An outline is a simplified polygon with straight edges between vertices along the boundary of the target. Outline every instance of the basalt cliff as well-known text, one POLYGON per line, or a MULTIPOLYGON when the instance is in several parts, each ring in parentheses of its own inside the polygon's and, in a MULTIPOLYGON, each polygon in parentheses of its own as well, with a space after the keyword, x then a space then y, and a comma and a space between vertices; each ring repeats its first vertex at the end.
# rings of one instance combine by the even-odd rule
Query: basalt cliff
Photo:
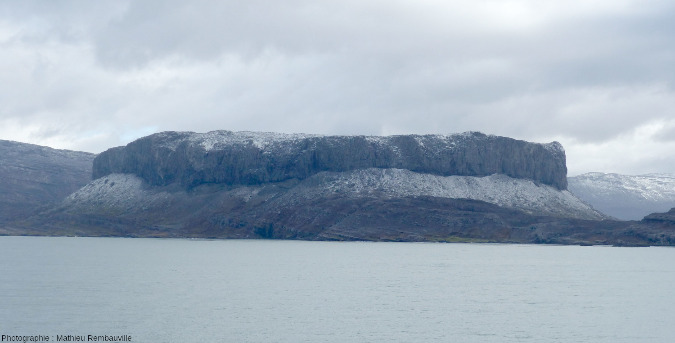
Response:
POLYGON ((152 186, 163 186, 175 183, 187 188, 204 184, 255 185, 294 179, 303 180, 322 172, 346 172, 371 168, 408 170, 412 172, 442 176, 483 176, 501 174, 514 178, 527 179, 563 190, 567 187, 565 155, 560 143, 538 144, 474 132, 448 136, 434 135, 419 136, 415 135, 381 137, 365 136, 321 136, 244 132, 215 131, 203 134, 183 132, 165 132, 142 138, 123 147, 111 149, 99 155, 94 161, 93 174, 94 179, 115 173, 135 174, 152 186))
POLYGON ((451 135, 359 136, 326 136, 245 132, 214 131, 209 133, 165 132, 141 138, 123 147, 112 148, 98 155, 93 162, 93 181, 66 197, 60 204, 29 218, 15 222, 4 230, 4 234, 32 234, 150 237, 247 238, 330 240, 489 242, 632 245, 669 244, 675 240, 667 220, 657 224, 613 221, 567 191, 565 152, 559 143, 534 143, 473 132, 451 135))

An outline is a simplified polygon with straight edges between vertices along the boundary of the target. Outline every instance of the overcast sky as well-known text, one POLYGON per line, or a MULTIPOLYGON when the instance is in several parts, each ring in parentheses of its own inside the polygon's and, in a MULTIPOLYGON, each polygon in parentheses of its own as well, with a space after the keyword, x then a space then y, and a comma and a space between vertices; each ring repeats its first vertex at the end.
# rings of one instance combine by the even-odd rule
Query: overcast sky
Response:
POLYGON ((630 174, 675 172, 675 1, 643 0, 531 0, 513 1, 454 0, 220 1, 0 1, 0 138, 96 153, 152 133, 167 130, 204 132, 216 129, 342 135, 443 134, 476 131, 538 142, 560 141, 566 149, 570 176, 592 171, 630 174))

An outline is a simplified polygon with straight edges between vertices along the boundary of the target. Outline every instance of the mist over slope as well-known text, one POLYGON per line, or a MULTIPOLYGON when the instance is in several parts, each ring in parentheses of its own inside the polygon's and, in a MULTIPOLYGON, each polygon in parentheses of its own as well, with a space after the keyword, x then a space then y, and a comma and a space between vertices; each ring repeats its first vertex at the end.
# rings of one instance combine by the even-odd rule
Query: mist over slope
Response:
POLYGON ((667 174, 625 175, 610 173, 588 173, 568 178, 568 188, 575 195, 603 213, 622 220, 638 220, 654 212, 665 212, 675 206, 675 175, 667 174))

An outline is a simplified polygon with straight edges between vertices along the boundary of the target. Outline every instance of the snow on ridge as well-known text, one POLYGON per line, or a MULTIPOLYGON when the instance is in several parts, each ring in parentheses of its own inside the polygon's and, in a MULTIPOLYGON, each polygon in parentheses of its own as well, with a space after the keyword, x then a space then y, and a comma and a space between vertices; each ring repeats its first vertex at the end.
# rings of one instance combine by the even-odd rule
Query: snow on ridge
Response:
POLYGON ((545 149, 551 152, 556 153, 565 153, 564 147, 559 142, 555 141, 554 142, 546 143, 540 143, 545 149))
POLYGON ((217 130, 203 133, 167 131, 151 135, 158 140, 158 146, 175 151, 178 146, 182 143, 187 142, 194 145, 199 145, 207 151, 222 148, 233 145, 251 145, 262 150, 281 142, 296 141, 314 137, 322 137, 321 135, 307 134, 292 134, 268 132, 263 132, 241 131, 237 132, 224 130, 217 130))
POLYGON ((652 173, 632 175, 621 174, 615 173, 593 172, 589 172, 584 174, 582 174, 575 177, 580 178, 586 179, 593 178, 612 178, 617 179, 640 178, 653 178, 657 177, 660 178, 675 179, 675 174, 669 173, 652 173))
POLYGON ((675 174, 669 174, 665 173, 657 174, 627 175, 612 173, 591 172, 571 178, 577 184, 582 185, 597 194, 606 194, 622 192, 626 192, 642 198, 646 200, 659 201, 666 201, 670 200, 675 201, 675 174))
POLYGON ((235 144, 250 144, 259 149, 263 150, 271 146, 280 142, 293 141, 297 141, 310 138, 323 136, 308 134, 292 134, 268 132, 262 132, 242 131, 238 132, 219 130, 221 131, 212 131, 205 133, 195 133, 188 139, 192 142, 200 145, 207 151, 235 144))
POLYGON ((342 173, 325 173, 324 177, 329 179, 326 185, 322 187, 331 192, 359 194, 378 193, 394 197, 405 196, 429 196, 449 198, 461 198, 479 200, 510 208, 518 209, 530 214, 543 214, 555 216, 591 219, 604 219, 604 216, 576 197, 568 191, 560 191, 550 186, 536 184, 530 180, 512 178, 501 174, 495 174, 483 177, 463 176, 441 176, 418 173, 402 169, 380 169, 373 168, 342 173))
MULTIPOLYGON (((187 132, 162 132, 152 135, 159 138, 158 146, 175 150, 180 144, 186 141, 191 144, 200 146, 207 151, 211 151, 215 149, 221 149, 234 145, 250 145, 258 149, 269 152, 270 148, 279 147, 281 143, 301 141, 310 138, 326 138, 330 139, 354 137, 360 137, 372 144, 390 146, 396 153, 398 148, 392 141, 398 137, 412 137, 422 149, 432 147, 436 149, 453 149, 462 146, 463 142, 470 140, 484 140, 498 137, 491 134, 485 134, 475 131, 471 131, 449 134, 429 134, 421 135, 417 134, 405 135, 373 136, 357 135, 331 135, 333 136, 314 134, 240 131, 216 130, 203 133, 187 132)), ((532 144, 537 144, 554 153, 564 153, 564 149, 559 142, 543 143, 528 142, 532 144)))
MULTIPOLYGON (((325 135, 296 133, 289 134, 287 133, 263 132, 217 130, 204 133, 196 133, 192 132, 186 133, 181 132, 180 134, 188 134, 185 138, 173 143, 173 146, 166 146, 174 149, 181 141, 186 140, 193 144, 199 145, 208 151, 215 149, 223 148, 232 145, 243 145, 250 144, 261 150, 265 150, 284 142, 294 141, 298 141, 310 138, 330 138, 361 137, 371 143, 381 145, 390 145, 393 138, 404 136, 412 136, 417 141, 419 145, 424 147, 424 140, 434 139, 445 143, 447 148, 452 148, 458 145, 462 141, 471 138, 475 139, 479 138, 496 137, 493 135, 486 135, 479 132, 469 131, 460 133, 445 135, 438 134, 420 135, 392 135, 388 136, 340 135, 329 136, 325 135)), ((391 145, 394 150, 397 150, 397 146, 391 145)))

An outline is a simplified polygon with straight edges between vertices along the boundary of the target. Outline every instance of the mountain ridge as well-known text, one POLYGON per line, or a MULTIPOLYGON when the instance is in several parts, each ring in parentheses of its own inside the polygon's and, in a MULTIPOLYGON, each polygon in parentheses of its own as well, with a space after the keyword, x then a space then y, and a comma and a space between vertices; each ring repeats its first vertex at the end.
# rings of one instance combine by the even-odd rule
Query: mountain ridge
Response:
POLYGON ((92 163, 95 155, 90 153, 58 149, 37 145, 5 140, 0 140, 0 225, 29 215, 41 208, 59 203, 64 198, 86 184, 91 180, 92 163))
POLYGON ((539 243, 548 244, 675 245, 675 211, 650 215, 639 221, 618 221, 608 219, 574 196, 554 176, 566 171, 564 150, 558 143, 540 144, 471 132, 453 135, 367 137, 321 136, 219 131, 204 134, 169 132, 152 135, 102 153, 92 160, 91 181, 57 203, 43 208, 38 214, 0 226, 0 234, 85 236, 334 240, 539 243), (505 152, 523 164, 494 162, 492 158, 505 152), (491 172, 495 169, 521 175, 521 178, 491 172), (476 175, 442 175, 453 170, 476 175), (291 177, 276 177, 290 171, 291 177), (461 163, 449 161, 458 156, 461 163))
POLYGON ((305 178, 322 171, 343 172, 357 169, 378 168, 406 169, 415 172, 441 175, 486 176, 497 173, 516 178, 526 178, 564 190, 567 186, 565 152, 559 143, 540 144, 474 132, 450 135, 350 136, 328 136, 221 131, 212 131, 204 134, 189 132, 164 132, 141 138, 123 147, 112 148, 99 154, 94 161, 93 179, 115 173, 128 173, 137 175, 152 185, 165 185, 176 182, 188 188, 204 183, 255 184, 305 178))
POLYGON ((598 210, 613 217, 623 220, 638 220, 651 213, 667 211, 675 205, 675 174, 660 174, 626 175, 611 173, 591 172, 568 178, 568 189, 579 198, 588 203, 598 210))

